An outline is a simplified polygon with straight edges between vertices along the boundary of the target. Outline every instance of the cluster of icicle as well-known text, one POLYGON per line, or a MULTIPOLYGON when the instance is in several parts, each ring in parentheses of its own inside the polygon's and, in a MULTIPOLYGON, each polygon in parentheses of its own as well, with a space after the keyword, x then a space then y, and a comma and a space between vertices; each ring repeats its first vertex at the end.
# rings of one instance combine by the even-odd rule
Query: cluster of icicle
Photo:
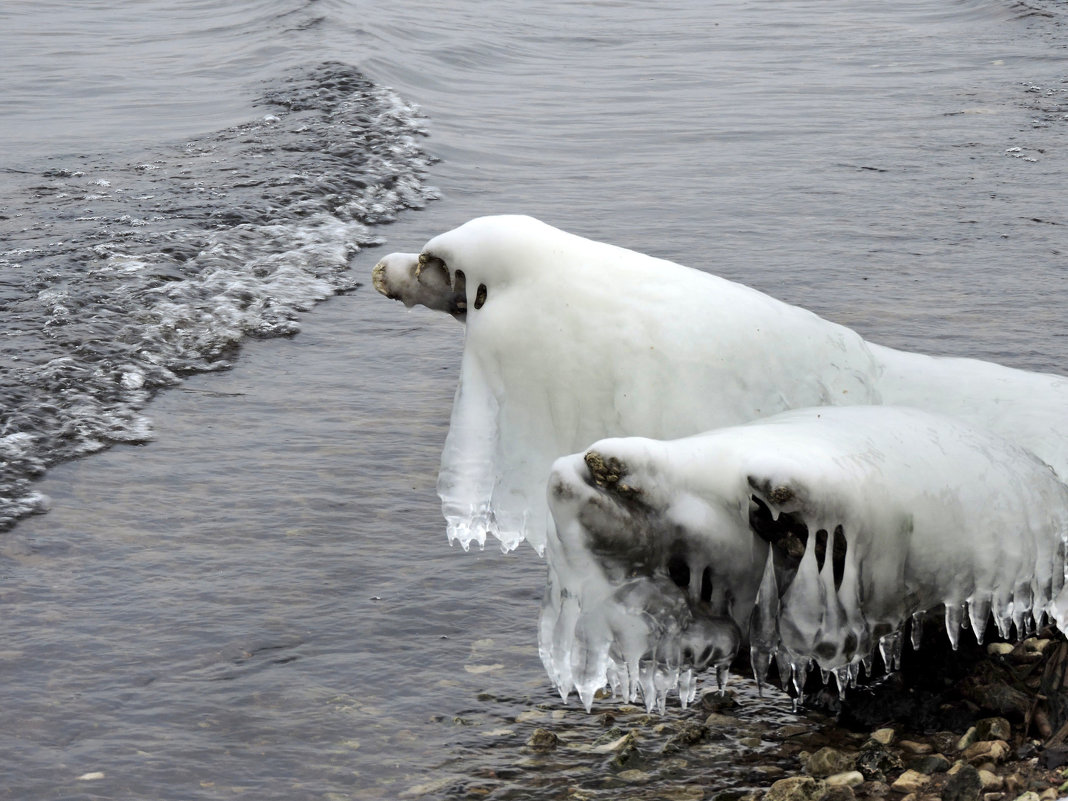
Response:
POLYGON ((549 500, 556 525, 546 551, 550 578, 542 613, 540 647, 547 670, 564 697, 574 688, 588 709, 597 690, 608 685, 625 699, 663 708, 667 692, 675 690, 684 704, 694 697, 693 671, 714 665, 721 678, 746 634, 757 681, 763 681, 774 658, 784 685, 801 690, 811 666, 836 679, 843 693, 879 651, 888 670, 899 665, 903 626, 912 617, 914 638, 923 614, 944 605, 947 632, 954 649, 966 621, 981 643, 990 612, 1002 636, 1028 634, 1049 614, 1059 625, 1068 619, 1065 550, 1068 533, 1068 487, 1040 460, 1012 443, 945 417, 896 406, 799 409, 757 422, 672 441, 625 438, 596 442, 588 451, 557 460, 549 485, 549 500))
POLYGON ((697 270, 566 233, 527 217, 482 217, 430 240, 420 253, 393 253, 374 267, 374 286, 389 298, 451 314, 467 328, 460 377, 438 482, 449 539, 466 548, 494 536, 507 552, 525 539, 547 557, 549 577, 539 636, 546 669, 564 696, 575 690, 588 707, 598 690, 609 685, 622 697, 661 707, 669 690, 691 699, 694 672, 713 666, 722 677, 736 650, 747 642, 760 678, 775 660, 783 676, 799 687, 812 664, 845 687, 878 649, 889 666, 895 665, 906 620, 945 604, 951 639, 963 621, 993 612, 1000 630, 1021 633, 1046 613, 1061 624, 1066 497, 1059 475, 1068 476, 1068 378, 1016 370, 978 360, 929 357, 873 345, 851 330, 746 287, 697 270))

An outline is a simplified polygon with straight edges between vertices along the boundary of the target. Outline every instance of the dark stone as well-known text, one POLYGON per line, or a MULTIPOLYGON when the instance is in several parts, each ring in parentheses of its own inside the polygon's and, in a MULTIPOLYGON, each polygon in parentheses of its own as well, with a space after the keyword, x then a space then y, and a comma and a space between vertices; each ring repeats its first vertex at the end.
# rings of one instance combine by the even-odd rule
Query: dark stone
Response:
POLYGON ((905 764, 907 768, 926 775, 931 775, 948 771, 951 766, 950 761, 944 756, 940 754, 930 754, 932 755, 919 756, 912 759, 905 764))
POLYGON ((699 699, 696 705, 700 710, 706 713, 717 712, 738 707, 739 705, 734 696, 733 692, 728 690, 723 693, 716 691, 707 692, 699 699))
POLYGON ((1053 770, 1060 767, 1068 762, 1068 746, 1053 746, 1043 750, 1039 757, 1039 763, 1044 769, 1053 770))
POLYGON ((864 748, 857 756, 855 767, 867 780, 885 782, 889 773, 902 770, 904 766, 899 756, 876 744, 864 748))
POLYGON ((689 722, 684 722, 680 730, 669 739, 663 748, 662 753, 667 754, 675 753, 699 743, 706 742, 710 739, 710 728, 706 725, 689 722))
POLYGON ((1002 717, 993 717, 980 720, 976 722, 976 740, 1004 740, 1008 741, 1012 739, 1012 732, 1010 722, 1002 717))
POLYGON ((946 782, 941 795, 942 801, 978 801, 983 787, 977 769, 970 765, 963 765, 958 772, 950 776, 946 782))
POLYGON ((555 750, 558 744, 559 740, 556 734, 544 728, 536 728, 527 740, 527 745, 537 751, 550 751, 555 750))
POLYGON ((828 787, 819 797, 818 801, 854 801, 856 797, 852 788, 844 785, 835 785, 828 787))

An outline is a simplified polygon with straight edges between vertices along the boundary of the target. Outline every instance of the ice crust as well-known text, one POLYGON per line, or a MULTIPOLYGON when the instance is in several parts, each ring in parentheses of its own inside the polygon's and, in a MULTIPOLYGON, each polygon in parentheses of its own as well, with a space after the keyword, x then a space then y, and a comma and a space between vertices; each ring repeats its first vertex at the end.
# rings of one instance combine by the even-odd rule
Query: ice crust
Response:
POLYGON ((842 692, 865 666, 870 672, 876 650, 890 671, 900 655, 903 627, 910 617, 944 607, 948 633, 955 648, 964 625, 982 642, 989 612, 1002 636, 1024 636, 1049 615, 1061 627, 1066 622, 1065 543, 1068 536, 1068 489, 1048 465, 1017 445, 941 415, 891 405, 796 409, 758 422, 671 441, 630 438, 607 439, 554 463, 548 494, 554 520, 546 552, 549 577, 540 626, 540 650, 546 669, 564 698, 575 689, 588 710, 597 691, 607 685, 625 699, 664 709, 668 692, 675 691, 684 705, 695 696, 694 674, 711 665, 721 677, 745 639, 759 681, 776 659, 784 684, 791 680, 798 691, 812 667, 836 678, 842 692))
POLYGON ((449 313, 467 326, 461 369, 438 481, 450 541, 481 546, 493 535, 507 552, 525 539, 547 557, 548 579, 538 638, 544 666, 564 698, 574 690, 587 708, 606 685, 623 698, 663 709, 671 691, 685 704, 695 697, 697 673, 710 668, 722 684, 739 649, 747 646, 760 681, 775 661, 782 682, 800 691, 811 668, 836 679, 842 692, 878 654, 888 670, 897 667, 909 619, 914 640, 924 615, 942 609, 954 648, 965 625, 981 640, 990 613, 1002 637, 1024 635, 1047 615, 1063 628, 1068 614, 1064 569, 1068 496, 1068 377, 1022 371, 972 359, 930 357, 871 344, 849 329, 714 275, 566 233, 526 216, 482 217, 430 240, 420 253, 393 253, 373 268, 374 286, 389 298, 449 313))
POLYGON ((541 553, 550 522, 543 494, 553 460, 611 435, 671 439, 763 418, 789 409, 819 406, 887 404, 913 406, 951 416, 1025 446, 1065 476, 1068 471, 1068 377, 1026 372, 972 359, 928 357, 869 344, 853 331, 744 286, 698 270, 566 233, 527 216, 480 217, 430 240, 419 254, 396 252, 374 267, 374 286, 388 297, 446 312, 466 322, 465 344, 449 434, 444 448, 438 486, 450 541, 483 545, 490 534, 508 551, 525 538, 541 553))

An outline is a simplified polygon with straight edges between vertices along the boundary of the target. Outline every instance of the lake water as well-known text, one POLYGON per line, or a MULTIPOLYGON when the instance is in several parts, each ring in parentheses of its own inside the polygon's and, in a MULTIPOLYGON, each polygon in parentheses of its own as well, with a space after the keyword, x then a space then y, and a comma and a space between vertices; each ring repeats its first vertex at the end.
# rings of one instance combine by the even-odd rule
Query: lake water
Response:
MULTIPOLYGON (((462 345, 462 328, 442 315, 404 309, 369 290, 369 270, 385 251, 416 251, 429 237, 483 213, 527 212, 570 231, 683 262, 808 307, 883 344, 1065 373, 1068 299, 1068 10, 1056 0, 916 0, 884 5, 851 0, 434 3, 405 0, 376 4, 332 0, 81 2, 43 0, 0 7, 0 346, 0 520, 12 528, 0 535, 0 799, 225 799, 563 798, 573 786, 593 797, 620 797, 602 758, 582 749, 600 724, 552 695, 535 650, 543 568, 534 554, 463 553, 447 547, 434 486, 462 345), (575 747, 541 758, 523 747, 535 725, 553 728, 575 747)), ((700 767, 658 766, 646 794, 690 784, 710 799, 719 791, 760 784, 725 745, 700 767)), ((739 683, 744 715, 765 721, 789 720, 788 705, 739 683)))

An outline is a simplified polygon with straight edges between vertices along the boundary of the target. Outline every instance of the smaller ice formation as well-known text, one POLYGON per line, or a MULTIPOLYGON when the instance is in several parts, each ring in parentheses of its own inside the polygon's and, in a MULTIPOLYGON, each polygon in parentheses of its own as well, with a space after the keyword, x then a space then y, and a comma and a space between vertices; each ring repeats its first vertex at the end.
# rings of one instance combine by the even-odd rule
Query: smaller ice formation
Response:
POLYGON ((976 360, 929 357, 872 345, 851 330, 739 284, 681 265, 569 234, 526 216, 481 217, 431 239, 420 253, 390 254, 373 269, 374 286, 387 297, 448 313, 466 324, 466 335, 459 380, 438 481, 450 541, 483 544, 490 534, 508 551, 525 538, 541 552, 550 518, 543 493, 554 460, 610 435, 675 439, 804 407, 883 404, 912 406, 949 416, 1027 448, 1064 475, 1068 473, 1068 378, 1026 372, 976 360))
POLYGON ((758 681, 776 660, 782 681, 800 689, 812 666, 837 679, 840 690, 855 682, 862 665, 870 671, 876 650, 889 670, 898 664, 905 622, 912 616, 943 608, 952 646, 966 627, 982 642, 990 614, 1001 636, 1025 635, 1049 615, 1063 629, 1068 617, 1065 550, 1068 533, 1068 488, 1043 461, 1011 442, 941 415, 890 406, 800 408, 756 422, 666 442, 636 437, 607 439, 554 462, 547 495, 555 523, 547 543, 548 579, 540 626, 540 650, 546 669, 564 698, 575 689, 588 710, 597 691, 606 686, 625 699, 664 709, 668 692, 677 692, 683 705, 695 697, 695 673, 712 666, 720 678, 746 640, 758 681))

